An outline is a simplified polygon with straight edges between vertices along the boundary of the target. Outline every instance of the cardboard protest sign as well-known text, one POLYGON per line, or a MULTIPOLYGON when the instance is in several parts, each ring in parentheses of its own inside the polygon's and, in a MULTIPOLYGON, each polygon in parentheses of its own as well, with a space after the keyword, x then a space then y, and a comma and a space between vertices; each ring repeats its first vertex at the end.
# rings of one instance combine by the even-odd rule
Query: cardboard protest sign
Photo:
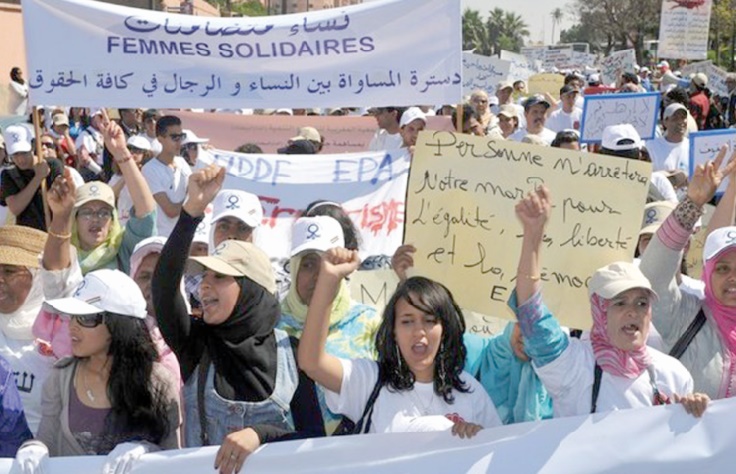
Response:
POLYGON ((30 103, 86 106, 178 108, 182 107, 217 108, 320 107, 459 103, 462 95, 461 24, 460 4, 443 0, 392 0, 311 11, 301 14, 255 17, 216 18, 145 10, 98 2, 71 0, 24 0, 22 8, 29 75, 30 103), (63 39, 63 49, 49 47, 49 38, 63 39), (43 25, 43 34, 38 34, 38 25, 43 25))
MULTIPOLYGON (((716 130, 697 132, 689 134, 690 152, 690 157, 689 176, 692 177, 697 166, 704 164, 708 161, 714 160, 723 145, 727 145, 730 150, 736 150, 736 129, 723 129, 721 130, 716 130)), ((717 194, 722 194, 725 190, 730 179, 726 176, 717 190, 717 194)), ((726 166, 728 160, 723 160, 722 167, 726 166)))
POLYGON ((510 71, 509 69, 508 79, 512 81, 521 80, 528 81, 529 77, 541 71, 541 65, 539 61, 530 59, 523 55, 516 53, 502 50, 500 54, 500 58, 510 62, 510 71))
POLYGON ((626 72, 635 73, 636 57, 635 52, 632 48, 628 50, 616 51, 603 59, 600 64, 602 83, 606 85, 616 83, 622 74, 626 72))
POLYGON ((703 251, 708 232, 708 225, 715 209, 714 205, 706 204, 703 209, 703 214, 701 217, 701 227, 693 236, 685 259, 685 263, 687 271, 687 275, 695 279, 700 279, 703 271, 703 251))
POLYGON ((600 142, 604 130, 607 126, 627 123, 633 125, 643 140, 654 139, 656 129, 661 93, 604 94, 585 97, 581 127, 581 142, 589 143, 594 142, 600 142))
POLYGON ((477 89, 483 90, 491 94, 495 93, 496 87, 498 83, 507 79, 511 65, 509 61, 503 60, 496 57, 490 57, 469 53, 463 53, 463 94, 467 96, 477 89))
POLYGON ((530 94, 535 94, 548 93, 555 97, 559 96, 559 90, 564 84, 564 76, 556 73, 543 73, 539 74, 536 74, 530 77, 527 84, 527 88, 530 94))
POLYGON ((685 59, 707 59, 712 0, 663 0, 659 34, 658 56, 662 58, 685 59))
POLYGON ((704 73, 708 78, 708 88, 710 89, 720 96, 728 96, 729 92, 726 83, 726 79, 728 72, 714 65, 712 61, 708 60, 709 61, 701 61, 688 64, 680 69, 683 77, 688 77, 693 74, 698 73, 704 73))
POLYGON ((349 287, 351 292, 351 298, 356 301, 366 305, 373 306, 377 311, 382 312, 393 294, 399 282, 398 276, 392 269, 383 270, 358 271, 351 274, 349 287))
POLYGON ((588 279, 597 268, 618 260, 632 261, 652 169, 649 163, 551 148, 443 132, 420 134, 412 163, 407 198, 405 241, 413 243, 418 250, 414 257, 416 272, 442 282, 452 290, 461 307, 489 315, 512 317, 505 304, 514 288, 521 241, 521 227, 516 218, 514 207, 525 194, 543 183, 551 189, 554 208, 544 240, 541 260, 545 302, 566 326, 577 328, 590 328, 590 310, 586 287, 588 279))
POLYGON ((561 69, 571 67, 573 60, 573 51, 571 46, 566 48, 550 48, 545 51, 543 66, 545 70, 561 69))

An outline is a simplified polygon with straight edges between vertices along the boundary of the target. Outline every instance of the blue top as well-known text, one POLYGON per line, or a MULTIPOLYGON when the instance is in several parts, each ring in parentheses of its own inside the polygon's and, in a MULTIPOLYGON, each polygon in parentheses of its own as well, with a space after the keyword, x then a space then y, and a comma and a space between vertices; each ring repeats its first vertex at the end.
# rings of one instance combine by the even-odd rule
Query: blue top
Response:
POLYGON ((0 416, 0 457, 14 457, 17 450, 23 442, 33 437, 26 421, 21 400, 16 385, 15 377, 9 364, 1 355, 0 358, 0 405, 1 409, 0 416))

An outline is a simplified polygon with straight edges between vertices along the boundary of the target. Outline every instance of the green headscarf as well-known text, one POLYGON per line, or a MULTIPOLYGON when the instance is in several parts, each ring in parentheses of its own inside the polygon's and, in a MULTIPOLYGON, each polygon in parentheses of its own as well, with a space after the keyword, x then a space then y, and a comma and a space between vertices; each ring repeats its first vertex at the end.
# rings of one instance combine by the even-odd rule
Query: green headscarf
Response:
POLYGON ((79 263, 83 275, 95 270, 105 268, 117 268, 116 257, 121 246, 124 234, 124 230, 119 221, 117 209, 112 207, 112 220, 107 237, 102 243, 93 249, 88 251, 82 249, 79 238, 76 216, 78 209, 75 210, 72 226, 72 233, 71 242, 77 249, 79 263), (115 261, 114 265, 110 264, 115 261))

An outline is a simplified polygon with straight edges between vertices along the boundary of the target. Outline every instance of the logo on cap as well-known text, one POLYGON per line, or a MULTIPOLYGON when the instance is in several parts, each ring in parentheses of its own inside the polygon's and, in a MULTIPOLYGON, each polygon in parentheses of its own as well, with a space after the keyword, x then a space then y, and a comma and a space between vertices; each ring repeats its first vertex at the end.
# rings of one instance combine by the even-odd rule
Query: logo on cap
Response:
POLYGON ((76 298, 77 297, 79 297, 82 291, 87 285, 87 281, 85 278, 79 285, 76 290, 73 296, 76 298))
POLYGON ((226 209, 232 210, 240 208, 239 203, 239 197, 236 195, 230 195, 228 198, 228 203, 229 203, 226 207, 226 209))
POLYGON ((201 221, 198 225, 195 231, 195 234, 204 234, 205 232, 205 226, 206 228, 204 221, 201 221))
POLYGON ((100 193, 99 187, 96 185, 92 185, 91 187, 90 185, 89 192, 90 196, 95 197, 99 195, 100 193))
POLYGON ((316 239, 320 237, 319 233, 318 233, 320 229, 318 224, 314 223, 311 223, 307 228, 307 233, 308 233, 306 237, 307 240, 311 240, 316 239))
POLYGON ((646 219, 645 223, 648 225, 655 223, 657 220, 657 213, 656 209, 648 209, 646 213, 646 219))
POLYGON ((15 132, 13 133, 11 133, 11 137, 14 143, 17 143, 21 141, 21 138, 19 133, 15 132))
POLYGON ((221 255, 227 244, 227 242, 223 242, 215 249, 212 255, 215 256, 221 255))
POLYGON ((736 243, 736 231, 728 231, 726 235, 726 239, 725 245, 730 245, 734 244, 735 241, 736 243))

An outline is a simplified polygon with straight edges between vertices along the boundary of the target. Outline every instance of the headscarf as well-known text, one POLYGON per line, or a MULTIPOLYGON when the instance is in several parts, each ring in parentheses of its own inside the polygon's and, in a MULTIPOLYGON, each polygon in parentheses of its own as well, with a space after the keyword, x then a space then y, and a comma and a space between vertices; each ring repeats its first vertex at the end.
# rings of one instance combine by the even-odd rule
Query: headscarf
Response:
POLYGON ((607 311, 611 301, 602 297, 595 292, 591 296, 591 305, 593 320, 593 326, 590 337, 596 361, 602 370, 613 375, 634 379, 640 375, 652 362, 646 344, 639 348, 632 351, 626 351, 616 347, 610 342, 607 331, 607 311))
MULTIPOLYGON (((235 277, 240 289, 240 294, 234 310, 228 319, 219 325, 207 325, 206 348, 215 368, 215 386, 219 394, 226 399, 244 401, 260 401, 269 397, 274 390, 277 367, 277 349, 274 329, 280 317, 280 310, 277 298, 261 286, 247 277, 235 277)), ((190 374, 183 374, 185 381, 190 374)))
MULTIPOLYGON (((732 252, 736 252, 736 247, 731 246, 724 249, 709 259, 705 261, 702 277, 705 284, 705 303, 711 313, 728 351, 732 359, 736 356, 736 310, 732 307, 724 305, 717 299, 713 292, 711 280, 717 261, 722 257, 732 252)), ((730 373, 732 379, 736 368, 736 364, 731 364, 730 373)), ((727 397, 731 395, 729 383, 729 393, 726 394, 727 397)))
POLYGON ((15 311, 11 313, 0 313, 0 329, 7 338, 19 340, 34 340, 34 336, 32 332, 32 327, 37 316, 41 310, 44 299, 43 291, 43 287, 39 270, 35 268, 27 268, 30 272, 32 276, 32 286, 23 304, 15 311))
MULTIPOLYGON (((281 307, 283 312, 292 316, 303 325, 306 320, 308 305, 304 304, 298 294, 297 285, 298 273, 303 255, 298 255, 290 258, 290 268, 294 271, 287 294, 282 302, 281 307)), ((330 327, 340 322, 346 316, 350 309, 351 303, 349 290, 343 278, 340 283, 339 288, 331 307, 330 318, 330 327)), ((290 335, 299 338, 301 337, 301 329, 293 333, 290 330, 290 335)))
MULTIPOLYGON (((93 249, 88 251, 82 249, 78 234, 76 215, 79 209, 75 210, 71 234, 72 232, 71 242, 77 249, 80 267, 83 275, 95 270, 113 267, 111 263, 116 261, 117 255, 121 246, 124 234, 124 230, 120 224, 117 209, 112 206, 112 219, 107 237, 103 242, 93 249)), ((117 268, 116 264, 113 268, 117 268)))

